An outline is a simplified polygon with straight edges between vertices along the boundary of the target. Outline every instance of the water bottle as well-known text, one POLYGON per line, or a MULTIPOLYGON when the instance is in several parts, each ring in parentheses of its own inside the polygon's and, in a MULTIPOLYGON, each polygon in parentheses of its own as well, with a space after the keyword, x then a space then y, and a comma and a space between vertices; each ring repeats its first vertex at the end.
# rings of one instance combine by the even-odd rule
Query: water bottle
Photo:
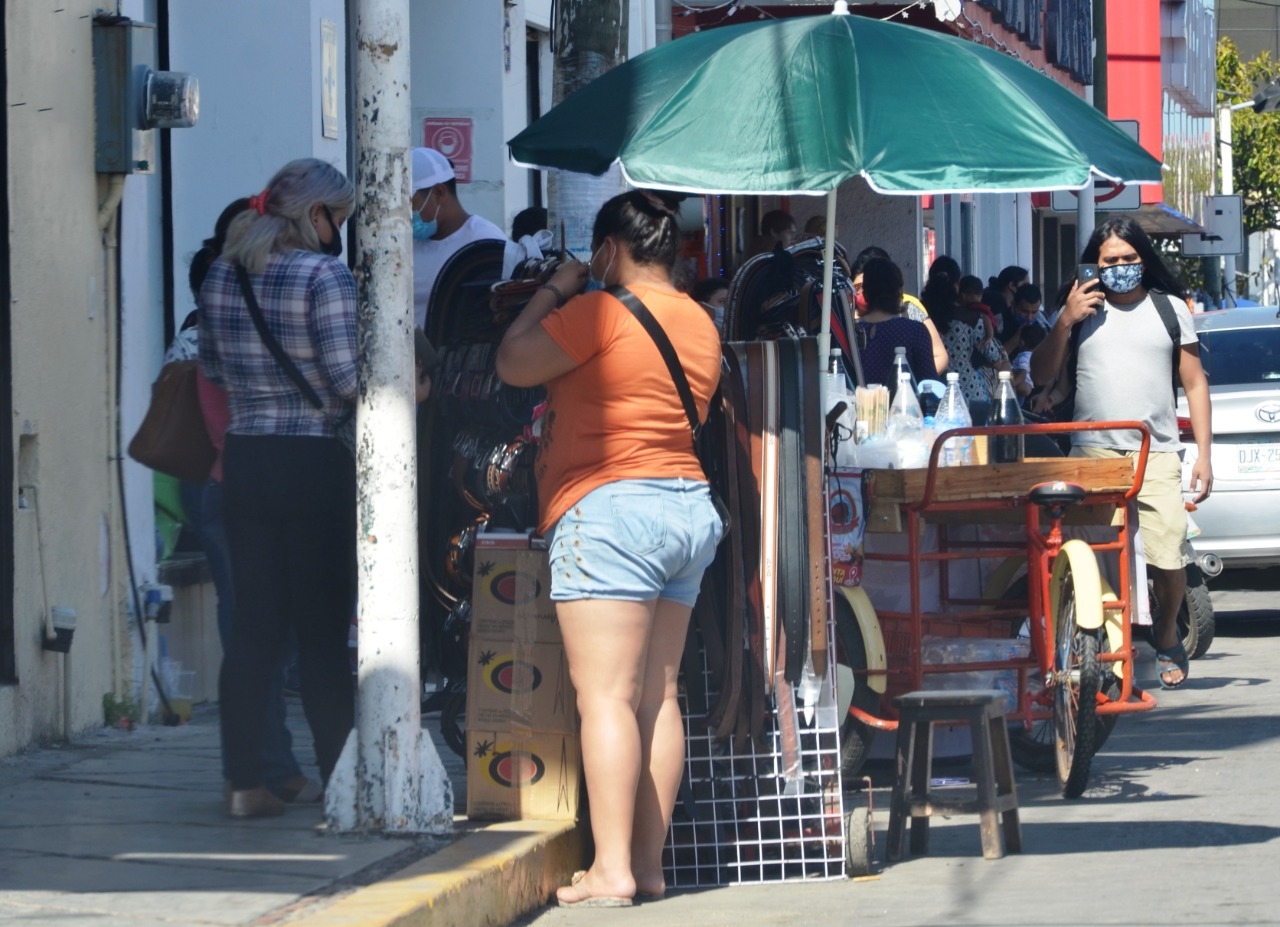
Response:
POLYGON ((842 357, 842 352, 840 348, 831 348, 828 369, 826 375, 826 387, 827 391, 826 408, 828 412, 838 403, 842 401, 851 404, 849 384, 844 369, 842 357))
POLYGON ((890 386, 892 391, 891 399, 896 395, 897 385, 905 373, 913 395, 917 392, 917 385, 914 375, 909 365, 906 354, 907 350, 905 346, 896 346, 891 375, 891 382, 890 386))
MULTIPOLYGON (((1020 405, 1012 381, 1011 371, 1000 371, 998 375, 998 385, 990 418, 988 424, 992 426, 1022 425, 1024 421, 1020 405)), ((991 438, 991 463, 1015 463, 1024 459, 1024 435, 1003 435, 991 438)))
POLYGON ((899 465, 904 468, 918 468, 926 465, 929 448, 924 442, 923 415, 910 383, 909 372, 899 372, 899 376, 887 423, 886 438, 895 443, 899 465))
MULTIPOLYGON (((935 415, 936 430, 939 434, 955 428, 968 427, 972 424, 966 401, 960 388, 958 373, 950 372, 947 376, 947 385, 935 415)), ((972 463, 972 436, 952 437, 947 441, 939 458, 941 466, 958 466, 972 463)))

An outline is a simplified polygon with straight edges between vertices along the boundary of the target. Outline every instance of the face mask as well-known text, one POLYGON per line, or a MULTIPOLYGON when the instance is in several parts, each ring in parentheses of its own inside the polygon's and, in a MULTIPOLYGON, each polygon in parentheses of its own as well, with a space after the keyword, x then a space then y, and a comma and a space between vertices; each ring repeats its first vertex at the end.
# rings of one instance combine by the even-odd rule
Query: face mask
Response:
POLYGON ((325 253, 334 257, 338 257, 342 254, 343 246, 342 240, 337 226, 328 207, 322 205, 325 216, 331 227, 331 239, 329 243, 321 242, 321 250, 325 253))
POLYGON ((855 293, 855 307, 858 313, 865 313, 867 310, 867 303, 866 298, 863 292, 860 290, 855 293))
POLYGON ((1125 294, 1131 292, 1140 285, 1143 274, 1143 266, 1141 262, 1128 264, 1113 265, 1102 268, 1099 275, 1102 284, 1108 291, 1118 294, 1125 294))
MULTIPOLYGON (((615 250, 615 255, 611 257, 602 276, 598 279, 592 274, 589 278, 583 292, 591 292, 604 289, 606 286, 605 280, 612 266, 616 252, 615 250)), ((599 250, 592 255, 588 263, 589 273, 595 259, 599 252, 599 250)), ((603 249, 603 243, 600 248, 603 249)))
MULTIPOLYGON (((419 212, 415 211, 412 216, 413 238, 418 241, 432 239, 438 231, 437 217, 440 206, 438 202, 432 221, 427 221, 422 218, 419 212)), ((427 203, 424 201, 424 208, 427 203)), ((430 199, 430 193, 427 199, 430 199)))

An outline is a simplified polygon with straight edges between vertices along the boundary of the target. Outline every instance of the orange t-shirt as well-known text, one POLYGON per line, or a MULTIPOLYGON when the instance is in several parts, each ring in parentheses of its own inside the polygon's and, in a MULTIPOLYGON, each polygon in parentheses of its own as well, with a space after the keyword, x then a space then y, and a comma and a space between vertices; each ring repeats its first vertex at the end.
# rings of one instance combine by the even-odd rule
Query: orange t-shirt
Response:
MULTIPOLYGON (((547 333, 579 366, 547 384, 548 402, 535 469, 541 513, 539 532, 546 534, 571 505, 601 485, 625 479, 683 478, 706 479, 693 449, 689 423, 673 379, 650 335, 620 301, 599 290, 573 298, 540 322, 547 333)), ((691 298, 637 286, 630 288, 664 329, 679 358, 692 391, 700 422, 705 420, 709 401, 720 380, 721 354, 719 335, 709 315, 691 298)))

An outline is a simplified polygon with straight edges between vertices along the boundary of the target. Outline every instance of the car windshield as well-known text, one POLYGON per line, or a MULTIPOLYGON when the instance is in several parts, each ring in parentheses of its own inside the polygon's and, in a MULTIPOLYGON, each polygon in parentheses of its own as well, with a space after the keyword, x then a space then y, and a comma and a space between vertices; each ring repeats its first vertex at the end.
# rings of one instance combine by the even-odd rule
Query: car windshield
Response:
POLYGON ((1199 332, 1202 362, 1211 385, 1258 385, 1280 383, 1280 327, 1264 327, 1251 329, 1205 331, 1199 332))

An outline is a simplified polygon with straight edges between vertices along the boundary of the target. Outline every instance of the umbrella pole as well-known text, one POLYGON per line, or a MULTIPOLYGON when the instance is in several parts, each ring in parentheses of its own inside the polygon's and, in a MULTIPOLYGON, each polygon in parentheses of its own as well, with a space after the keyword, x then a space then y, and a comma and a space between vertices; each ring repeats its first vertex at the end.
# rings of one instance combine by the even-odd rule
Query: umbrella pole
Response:
MULTIPOLYGON (((821 321, 818 342, 820 361, 824 366, 828 364, 830 355, 830 323, 833 294, 833 277, 835 250, 835 232, 837 191, 833 189, 827 193, 826 212, 826 227, 824 243, 823 278, 821 321)), ((856 385, 865 386, 865 382, 858 352, 853 350, 851 360, 855 373, 856 385)), ((826 409, 827 397, 823 396, 823 408, 826 409)), ((825 391, 825 378, 822 379, 825 391)))

